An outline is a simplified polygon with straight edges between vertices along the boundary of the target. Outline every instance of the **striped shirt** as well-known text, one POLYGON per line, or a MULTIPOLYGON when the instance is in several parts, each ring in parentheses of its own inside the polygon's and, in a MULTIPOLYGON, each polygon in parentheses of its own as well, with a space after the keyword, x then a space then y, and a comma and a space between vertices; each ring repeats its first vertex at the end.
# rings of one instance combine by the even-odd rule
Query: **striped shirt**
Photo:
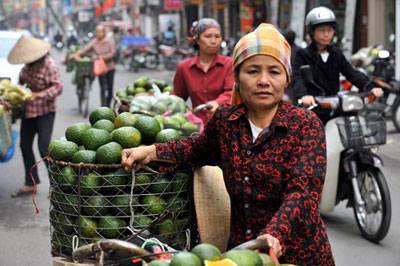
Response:
POLYGON ((43 60, 33 65, 25 65, 20 73, 20 84, 25 84, 33 92, 40 93, 39 97, 33 101, 28 101, 24 103, 25 113, 25 118, 33 118, 52 112, 56 112, 56 97, 62 93, 63 87, 63 83, 60 77, 60 72, 54 60, 50 55, 46 55, 43 60))

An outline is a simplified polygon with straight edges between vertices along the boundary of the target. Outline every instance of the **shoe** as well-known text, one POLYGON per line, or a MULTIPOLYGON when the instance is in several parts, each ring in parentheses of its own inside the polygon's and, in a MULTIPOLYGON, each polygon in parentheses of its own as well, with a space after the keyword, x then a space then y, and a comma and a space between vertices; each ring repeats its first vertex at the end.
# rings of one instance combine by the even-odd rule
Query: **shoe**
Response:
MULTIPOLYGON (((22 189, 17 190, 19 191, 14 191, 11 195, 12 198, 23 196, 27 195, 31 195, 33 193, 33 189, 32 191, 26 191, 22 189)), ((37 191, 35 191, 35 194, 37 194, 37 191)))

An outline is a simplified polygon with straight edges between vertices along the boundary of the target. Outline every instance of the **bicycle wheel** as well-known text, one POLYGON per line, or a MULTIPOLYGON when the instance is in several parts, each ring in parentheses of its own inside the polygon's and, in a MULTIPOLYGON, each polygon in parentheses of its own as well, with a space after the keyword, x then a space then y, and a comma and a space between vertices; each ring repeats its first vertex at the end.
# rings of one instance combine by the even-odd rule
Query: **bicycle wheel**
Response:
POLYGON ((360 167, 360 171, 357 178, 362 200, 366 203, 362 206, 358 206, 356 201, 353 208, 358 227, 364 238, 377 243, 385 237, 389 229, 391 221, 391 205, 390 194, 388 186, 384 176, 380 169, 373 167, 364 165, 360 167))
MULTIPOLYGON (((393 105, 392 118, 392 120, 397 132, 400 132, 400 100, 398 99, 396 99, 393 105)), ((396 96, 396 98, 398 97, 400 96, 396 96)))

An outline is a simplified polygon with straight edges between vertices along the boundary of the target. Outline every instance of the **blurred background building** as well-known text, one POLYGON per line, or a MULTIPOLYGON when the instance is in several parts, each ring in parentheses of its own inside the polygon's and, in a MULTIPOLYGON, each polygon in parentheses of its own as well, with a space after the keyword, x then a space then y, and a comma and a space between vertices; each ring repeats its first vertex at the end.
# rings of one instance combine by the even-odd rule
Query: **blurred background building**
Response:
POLYGON ((169 21, 173 21, 178 44, 187 45, 186 37, 193 21, 203 17, 213 17, 219 21, 223 29, 223 35, 226 40, 236 40, 246 33, 252 30, 262 22, 268 22, 274 24, 283 30, 290 28, 294 30, 297 35, 296 42, 299 46, 306 38, 306 33, 304 25, 305 15, 314 7, 322 5, 331 8, 335 13, 338 19, 338 23, 336 43, 343 48, 347 56, 362 47, 379 44, 390 50, 395 50, 395 0, 270 0, 124 0, 0 0, 0 29, 29 29, 35 36, 46 35, 51 38, 57 31, 66 33, 72 27, 81 35, 94 31, 95 26, 100 22, 111 27, 117 27, 126 31, 131 26, 134 34, 145 36, 152 39, 157 35, 161 35, 169 21))

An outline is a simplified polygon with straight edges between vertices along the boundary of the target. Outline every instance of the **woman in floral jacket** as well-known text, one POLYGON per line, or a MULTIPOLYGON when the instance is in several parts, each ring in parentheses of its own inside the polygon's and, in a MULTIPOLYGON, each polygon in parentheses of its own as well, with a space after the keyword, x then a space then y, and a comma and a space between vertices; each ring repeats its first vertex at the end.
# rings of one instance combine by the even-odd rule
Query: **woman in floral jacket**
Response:
POLYGON ((153 161, 162 161, 180 163, 188 163, 194 166, 217 165, 223 170, 226 187, 231 199, 231 223, 229 248, 251 239, 258 238, 264 239, 280 258, 280 261, 300 265, 335 265, 324 224, 318 210, 318 206, 324 182, 326 166, 326 151, 324 130, 321 122, 314 113, 282 102, 283 93, 290 80, 290 47, 282 35, 271 24, 261 24, 255 31, 244 36, 237 44, 234 51, 234 62, 235 86, 232 97, 232 105, 225 105, 219 108, 206 126, 204 132, 198 137, 124 150, 122 154, 122 163, 127 171, 153 161))

